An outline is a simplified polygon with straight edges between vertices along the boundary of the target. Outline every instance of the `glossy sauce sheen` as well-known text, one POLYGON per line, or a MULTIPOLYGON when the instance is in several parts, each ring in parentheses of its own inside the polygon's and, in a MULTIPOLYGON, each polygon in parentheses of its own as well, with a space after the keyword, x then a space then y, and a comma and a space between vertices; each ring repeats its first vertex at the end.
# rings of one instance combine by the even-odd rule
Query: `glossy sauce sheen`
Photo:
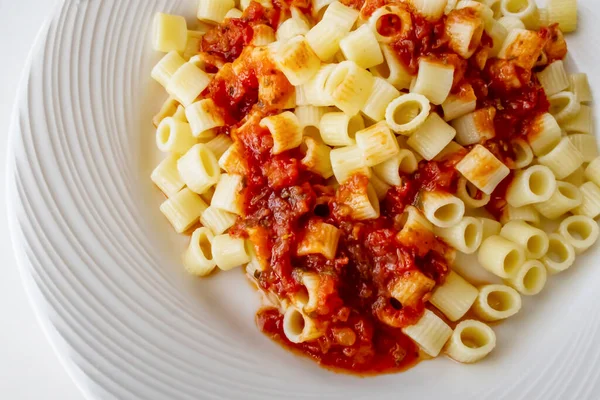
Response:
MULTIPOLYGON (((309 343, 295 344, 288 341, 282 331, 282 316, 276 308, 264 308, 257 313, 257 327, 277 342, 309 356, 324 366, 362 374, 400 371, 415 364, 418 359, 418 348, 401 331, 402 327, 416 323, 423 314, 429 293, 415 304, 403 306, 391 300, 390 285, 405 274, 417 270, 441 285, 449 271, 448 247, 432 235, 409 244, 401 244, 395 239, 402 226, 400 218, 407 205, 419 206, 422 191, 444 190, 454 193, 459 175, 453 166, 467 153, 454 154, 441 161, 421 162, 416 173, 403 176, 402 185, 391 189, 381 204, 381 217, 371 221, 356 221, 349 217, 348 197, 367 186, 369 179, 360 175, 354 176, 335 190, 320 177, 306 170, 300 162, 303 156, 299 148, 273 156, 271 152, 273 141, 268 131, 259 126, 260 118, 281 112, 288 97, 294 95, 293 88, 275 67, 264 50, 247 47, 252 38, 252 25, 264 23, 276 29, 289 4, 277 3, 274 9, 268 10, 252 2, 240 20, 228 20, 205 35, 200 49, 225 64, 202 95, 212 98, 223 110, 229 126, 222 131, 230 134, 244 159, 240 174, 244 176, 243 205, 244 215, 229 233, 251 239, 259 257, 267 260, 269 268, 254 275, 261 290, 273 292, 279 299, 288 299, 305 289, 300 281, 303 271, 318 272, 320 277, 317 307, 310 315, 326 331, 323 337, 309 343), (309 222, 320 220, 343 230, 335 258, 330 261, 321 255, 296 256, 296 249, 309 222)), ((455 65, 454 93, 459 93, 465 83, 471 83, 478 98, 478 108, 494 106, 497 110, 494 120, 497 137, 484 144, 508 164, 512 155, 510 139, 524 135, 528 121, 536 115, 548 110, 548 101, 538 83, 528 74, 518 71, 523 87, 515 91, 503 87, 501 74, 509 67, 490 60, 484 68, 477 54, 491 48, 491 39, 485 35, 481 46, 470 60, 463 59, 448 49, 443 20, 432 23, 411 11, 413 29, 395 38, 391 45, 404 64, 416 75, 420 56, 455 65)), ((343 2, 369 16, 384 1, 347 0, 343 2)), ((501 184, 494 197, 493 215, 500 216, 505 186, 501 184)), ((397 18, 386 18, 380 28, 386 32, 400 32, 401 28, 387 25, 399 23, 397 18)), ((310 3, 295 3, 304 10, 310 10, 310 3)))

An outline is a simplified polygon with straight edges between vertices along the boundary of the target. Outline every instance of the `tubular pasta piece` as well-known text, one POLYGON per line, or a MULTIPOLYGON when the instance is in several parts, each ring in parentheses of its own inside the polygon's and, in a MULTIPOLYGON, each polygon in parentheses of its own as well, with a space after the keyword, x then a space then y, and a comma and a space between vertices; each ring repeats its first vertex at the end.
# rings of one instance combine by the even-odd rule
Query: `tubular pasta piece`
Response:
POLYGON ((401 182, 400 172, 407 174, 411 174, 418 169, 418 163, 414 154, 409 149, 400 149, 398 154, 383 162, 374 166, 373 167, 373 172, 385 183, 392 186, 399 186, 401 182))
POLYGON ((525 254, 528 259, 538 259, 544 256, 548 250, 549 242, 547 234, 542 230, 529 225, 523 221, 511 221, 502 227, 500 234, 503 237, 517 244, 524 245, 525 254))
POLYGON ((444 240, 445 242, 464 254, 472 254, 478 249, 481 244, 483 235, 483 227, 481 223, 477 218, 471 217, 464 217, 462 220, 453 226, 445 228, 435 228, 434 231, 436 235, 444 240))
POLYGON ((517 290, 521 295, 531 296, 539 294, 543 289, 547 280, 547 272, 543 263, 538 260, 529 260, 524 263, 515 276, 509 279, 505 280, 505 283, 517 290))
POLYGON ((320 133, 324 143, 330 146, 349 146, 356 143, 356 133, 364 129, 364 121, 360 115, 349 116, 342 112, 331 112, 323 115, 321 118, 319 126, 320 133))
POLYGON ((424 215, 425 215, 430 222, 436 226, 443 228, 448 228, 454 226, 460 222, 463 218, 465 209, 464 204, 460 199, 449 193, 444 191, 440 191, 432 192, 426 191, 422 193, 421 200, 424 215))
POLYGON ((367 25, 363 25, 356 30, 351 32, 344 38, 340 42, 340 47, 345 59, 353 61, 359 66, 363 68, 369 68, 383 63, 384 58, 376 38, 372 31, 367 25))
POLYGON ((499 235, 502 227, 501 223, 495 220, 488 218, 480 217, 479 220, 482 225, 482 242, 491 236, 499 235))
POLYGON ((446 278, 444 284, 436 287, 428 301, 437 308, 451 321, 456 321, 463 317, 471 307, 478 295, 478 291, 476 287, 471 284, 454 271, 450 271, 446 278))
POLYGON ((475 11, 469 8, 455 10, 450 12, 445 22, 445 30, 446 34, 449 38, 448 44, 451 49, 462 57, 466 59, 470 58, 475 52, 479 46, 484 30, 483 20, 475 11))
POLYGON ((431 103, 438 105, 442 104, 449 95, 454 79, 454 66, 422 58, 419 62, 419 70, 415 84, 410 92, 421 94, 428 98, 431 103))
POLYGON ((496 109, 493 107, 487 107, 463 116, 452 121, 452 126, 456 131, 456 141, 461 145, 465 146, 473 144, 482 143, 495 136, 494 120, 496 113, 496 109))
POLYGON ((477 103, 477 99, 471 85, 469 83, 462 85, 458 93, 449 95, 442 105, 445 120, 450 121, 458 118, 475 111, 477 103))
POLYGON ((400 96, 400 92, 391 84, 382 78, 378 77, 375 77, 372 91, 363 107, 361 109, 362 113, 372 120, 378 122, 386 119, 386 110, 389 104, 400 96))
POLYGON ((225 124, 220 108, 216 105, 212 99, 203 99, 188 106, 185 110, 186 119, 189 123, 194 136, 199 139, 209 139, 215 137, 212 128, 224 126, 225 124))
POLYGON ((214 261, 220 270, 227 271, 247 263, 250 262, 250 258, 248 250, 248 243, 243 238, 235 238, 227 234, 222 234, 214 237, 212 241, 212 253, 214 261))
POLYGON ((541 260, 545 266, 549 274, 557 274, 566 270, 572 266, 575 260, 575 251, 573 247, 563 236, 558 233, 549 234, 549 251, 541 260))
POLYGON ((297 36, 282 43, 275 52, 274 57, 276 63, 292 85, 296 86, 304 84, 312 78, 320 69, 321 61, 309 46, 306 40, 301 36, 297 36))
POLYGON ((197 18, 201 21, 211 22, 219 24, 223 22, 228 11, 235 7, 235 3, 234 0, 203 0, 198 2, 197 18))
POLYGON ((208 85, 211 79, 207 74, 192 63, 188 62, 179 68, 172 76, 166 88, 167 92, 178 100, 182 105, 186 107, 193 103, 201 93, 208 85))
POLYGON ((187 272, 193 275, 202 277, 208 275, 215 269, 216 265, 212 255, 212 243, 214 236, 210 229, 204 227, 200 227, 193 232, 190 243, 183 256, 183 263, 187 272))
POLYGON ((191 147, 197 143, 197 139, 193 137, 189 124, 184 122, 178 121, 171 117, 167 117, 161 121, 157 129, 156 136, 156 141, 158 149, 164 152, 172 152, 176 154, 185 154, 191 147))
POLYGON ((364 158, 362 154, 362 150, 358 146, 355 145, 351 146, 342 147, 331 150, 330 157, 332 167, 335 178, 341 184, 343 183, 354 174, 361 174, 370 177, 371 171, 369 167, 364 162, 364 158))
POLYGON ((553 149, 561 140, 561 130, 555 118, 550 113, 544 113, 534 118, 531 123, 527 131, 527 140, 533 151, 536 156, 543 156, 553 149))
POLYGON ((239 194, 242 188, 242 177, 238 175, 226 174, 221 174, 221 177, 216 187, 215 192, 211 201, 211 206, 239 215, 242 215, 242 208, 240 203, 239 194))
POLYGON ((331 149, 327 146, 316 139, 309 137, 304 137, 300 149, 304 155, 300 163, 305 166, 306 169, 327 179, 333 176, 333 172, 330 160, 330 155, 331 149))
POLYGON ((182 52, 185 48, 187 40, 187 24, 185 18, 181 16, 165 14, 160 12, 155 14, 153 25, 153 44, 154 50, 162 52, 168 52, 173 51, 182 52))
POLYGON ((419 303, 427 293, 431 292, 435 285, 435 281, 426 276, 418 270, 411 270, 405 272, 396 279, 391 285, 390 294, 404 306, 413 306, 419 303))
POLYGON ((595 136, 588 134, 582 133, 574 134, 568 135, 568 138, 578 151, 582 154, 584 163, 588 163, 592 161, 599 156, 598 147, 595 136))
POLYGON ((286 111, 280 114, 263 118, 259 124, 260 126, 268 129, 272 136, 274 144, 272 151, 273 154, 280 154, 285 151, 298 147, 301 143, 302 139, 302 130, 299 121, 295 114, 289 111, 286 111))
POLYGON ((563 91, 548 97, 550 104, 550 114, 552 114, 558 123, 562 123, 576 116, 580 111, 581 106, 575 95, 571 92, 563 91))
POLYGON ((175 154, 170 154, 155 168, 151 175, 151 179, 156 185, 167 197, 171 197, 180 191, 185 185, 185 183, 182 179, 177 169, 177 160, 180 158, 175 154))
POLYGON ((343 61, 335 66, 333 70, 330 74, 325 85, 325 90, 333 100, 333 104, 345 113, 352 116, 358 113, 365 104, 372 90, 374 83, 374 78, 368 71, 360 67, 352 61, 343 61))
POLYGON ((392 48, 388 45, 382 45, 381 48, 385 61, 377 66, 371 68, 370 70, 374 76, 383 78, 397 89, 401 90, 410 88, 413 77, 407 69, 398 58, 392 48))
POLYGON ((596 218, 600 213, 600 188, 595 183, 591 182, 585 182, 579 189, 582 195, 582 201, 581 205, 573 210, 572 211, 574 214, 587 216, 591 218, 596 218))
POLYGON ((185 61, 180 55, 177 51, 171 51, 164 56, 154 67, 151 72, 151 77, 155 80, 165 88, 167 88, 170 81, 172 77, 185 63, 185 61))
POLYGON ((355 137, 357 146, 363 151, 364 163, 368 166, 373 166, 384 162, 399 153, 399 147, 395 137, 386 123, 383 121, 357 132, 355 137))
POLYGON ((557 60, 550 64, 542 71, 536 74, 547 96, 551 96, 569 88, 570 84, 570 81, 563 64, 562 60, 557 60))
POLYGON ((196 193, 202 194, 218 182, 221 174, 217 159, 205 144, 196 144, 185 153, 177 162, 177 167, 181 178, 190 189, 196 193))
POLYGON ((441 319, 428 309, 425 309, 423 316, 416 324, 403 328, 402 327, 402 332, 409 337, 426 353, 432 357, 436 357, 440 352, 452 334, 451 328, 441 319))
POLYGON ((488 271, 502 278, 509 278, 515 275, 517 271, 525 261, 525 253, 523 248, 518 244, 512 242, 500 236, 490 236, 481 243, 478 255, 478 261, 488 271))
POLYGON ((571 216, 562 221, 558 229, 558 231, 575 250, 576 254, 580 254, 589 249, 592 245, 596 243, 600 235, 600 229, 596 221, 590 217, 579 215, 571 216))
POLYGON ((592 93, 588 79, 587 74, 583 73, 577 73, 570 75, 570 89, 576 96, 579 102, 583 103, 587 103, 593 101, 592 93))
POLYGON ((518 292, 509 286, 497 284, 491 284, 480 287, 478 296, 473 306, 473 310, 478 317, 485 321, 495 321, 508 318, 514 315, 520 311, 522 305, 522 301, 518 292))
POLYGON ((547 6, 548 14, 548 18, 551 23, 558 23, 561 31, 565 33, 574 32, 577 28, 578 21, 577 19, 578 9, 576 0, 548 0, 547 6))
POLYGON ((463 363, 474 363, 486 357, 496 347, 496 337, 494 331, 489 326, 482 322, 474 320, 466 320, 459 323, 456 327, 445 348, 445 354, 456 361, 463 363))
POLYGON ((540 165, 536 165, 517 172, 506 193, 506 199, 509 204, 514 207, 519 207, 531 204, 541 203, 549 200, 555 191, 556 187, 556 179, 550 168, 540 165))
POLYGON ((456 132, 454 128, 446 123, 437 113, 432 112, 427 119, 407 141, 408 145, 424 158, 427 160, 431 160, 437 156, 452 140, 455 136, 456 132))
POLYGON ((481 145, 476 145, 455 167, 467 180, 484 193, 490 195, 496 187, 503 179, 507 177, 510 172, 508 168, 494 156, 491 152, 481 145))
POLYGON ((507 205, 503 210, 500 220, 501 224, 506 224, 511 221, 519 220, 520 221, 524 221, 536 226, 540 224, 540 218, 539 214, 535 208, 531 205, 520 207, 515 207, 507 205))
POLYGON ((160 209, 161 211, 169 221, 177 233, 183 233, 192 226, 197 223, 203 211, 208 207, 204 201, 195 193, 188 188, 185 188, 161 204, 160 209))
POLYGON ((334 259, 337 249, 338 242, 342 232, 334 226, 317 220, 311 220, 308 224, 302 239, 298 244, 297 253, 298 256, 303 256, 311 254, 320 254, 330 260, 334 259))
POLYGON ((389 103, 386 109, 385 115, 386 121, 389 126, 394 132, 408 136, 412 134, 424 124, 429 116, 431 107, 426 97, 422 95, 414 93, 402 95, 389 103))
POLYGON ((527 29, 536 29, 539 24, 539 14, 535 0, 501 0, 501 10, 503 15, 516 17, 521 20, 527 29))
POLYGON ((581 205, 582 201, 582 195, 577 187, 567 182, 557 181, 556 189, 550 198, 546 201, 535 205, 536 210, 545 217, 552 220, 556 219, 570 211, 581 205))
POLYGON ((564 137, 550 152, 538 158, 539 163, 548 167, 553 172, 557 179, 561 179, 565 178, 577 170, 584 163, 584 156, 567 137, 564 137))
POLYGON ((572 118, 565 121, 560 126, 568 133, 574 133, 593 134, 593 124, 592 111, 591 107, 585 105, 581 105, 579 113, 572 118))
POLYGON ((215 207, 211 205, 203 212, 200 221, 202 224, 204 226, 211 229, 211 231, 218 235, 222 234, 235 224, 237 217, 235 214, 226 211, 215 207))

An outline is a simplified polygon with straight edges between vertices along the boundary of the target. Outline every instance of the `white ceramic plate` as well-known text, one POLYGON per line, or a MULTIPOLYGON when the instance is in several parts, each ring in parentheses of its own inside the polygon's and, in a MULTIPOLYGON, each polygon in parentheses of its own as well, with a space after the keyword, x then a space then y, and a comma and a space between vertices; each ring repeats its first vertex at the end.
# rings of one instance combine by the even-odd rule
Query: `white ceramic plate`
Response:
MULTIPOLYGON (((142 0, 65 1, 42 29, 21 88, 12 129, 8 179, 9 213, 13 239, 26 288, 50 340, 76 382, 90 399, 202 399, 206 398, 247 399, 311 398, 328 399, 396 398, 411 399, 593 399, 600 393, 600 302, 597 295, 600 284, 600 246, 578 260, 574 268, 552 279, 542 295, 525 301, 525 307, 519 315, 497 327, 498 347, 491 357, 474 366, 459 365, 443 358, 422 363, 407 373, 364 378, 328 372, 307 359, 294 356, 259 333, 253 321, 259 298, 239 270, 201 281, 186 276, 179 262, 183 241, 175 235, 157 209, 162 199, 147 178, 156 162, 151 117, 165 96, 148 75, 158 56, 150 48, 151 18, 156 11, 181 13, 193 18, 196 1, 142 0)), ((600 32, 600 4, 594 0, 580 0, 580 31, 570 37, 570 67, 588 72, 596 94, 600 94, 600 53, 596 45, 600 32)))

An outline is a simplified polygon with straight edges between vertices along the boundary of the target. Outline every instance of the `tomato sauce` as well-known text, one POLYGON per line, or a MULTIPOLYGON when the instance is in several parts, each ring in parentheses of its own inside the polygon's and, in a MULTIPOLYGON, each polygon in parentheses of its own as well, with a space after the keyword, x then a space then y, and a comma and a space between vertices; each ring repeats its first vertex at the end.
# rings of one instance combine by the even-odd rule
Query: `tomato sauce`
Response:
MULTIPOLYGON (((281 112, 295 90, 262 49, 250 46, 254 24, 267 24, 275 29, 291 5, 309 11, 310 0, 275 1, 275 8, 267 10, 253 1, 240 19, 228 20, 212 29, 202 40, 201 50, 226 62, 219 70, 203 94, 222 108, 228 126, 224 132, 230 134, 244 159, 244 165, 237 166, 244 175, 243 200, 243 216, 230 231, 232 235, 252 239, 256 252, 268 267, 254 275, 260 288, 273 294, 281 300, 289 299, 305 289, 300 280, 304 272, 317 272, 320 280, 317 305, 310 315, 324 330, 324 335, 312 342, 293 344, 283 334, 281 312, 269 307, 259 311, 256 319, 258 327, 267 335, 283 345, 309 356, 324 366, 362 374, 400 371, 414 365, 418 359, 418 347, 402 333, 401 329, 417 322, 423 314, 430 291, 413 304, 401 304, 391 296, 391 288, 399 278, 418 271, 437 284, 442 284, 449 272, 450 249, 433 235, 420 243, 401 242, 397 238, 403 226, 402 215, 408 205, 419 207, 421 194, 425 191, 455 192, 459 174, 454 168, 466 152, 458 152, 440 161, 421 161, 415 173, 401 175, 403 184, 391 188, 381 203, 381 216, 375 220, 363 221, 352 220, 346 203, 348 197, 366 188, 368 177, 355 175, 335 189, 321 177, 308 171, 301 163, 303 155, 298 149, 272 155, 273 140, 268 130, 260 127, 260 119, 281 112), (319 254, 298 256, 297 248, 308 225, 320 221, 336 226, 342 233, 334 259, 328 259, 319 254)), ((455 67, 453 93, 477 96, 477 108, 493 107, 488 118, 493 121, 495 136, 483 144, 508 165, 514 156, 510 140, 524 136, 530 120, 549 109, 548 101, 540 85, 532 74, 505 60, 487 59, 487 51, 492 47, 491 38, 485 34, 472 59, 466 60, 450 50, 445 30, 445 17, 433 23, 411 11, 405 3, 393 3, 410 11, 411 29, 398 29, 399 17, 385 17, 380 23, 379 32, 393 37, 390 45, 406 68, 413 74, 418 73, 419 58, 426 57, 455 67)), ((493 216, 499 219, 506 204, 505 197, 511 178, 506 178, 494 192, 487 208, 493 216)), ((360 10, 365 17, 387 2, 383 0, 342 0, 345 4, 360 10)), ((560 37, 555 33, 554 54, 560 54, 560 37)))

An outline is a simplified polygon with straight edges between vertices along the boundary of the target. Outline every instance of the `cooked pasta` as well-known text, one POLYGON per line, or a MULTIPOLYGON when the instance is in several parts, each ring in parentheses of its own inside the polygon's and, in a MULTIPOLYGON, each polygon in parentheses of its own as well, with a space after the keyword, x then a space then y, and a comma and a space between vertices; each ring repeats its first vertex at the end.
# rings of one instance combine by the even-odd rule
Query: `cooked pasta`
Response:
POLYGON ((364 25, 356 30, 351 32, 344 38, 340 42, 340 48, 344 56, 348 60, 353 61, 359 66, 366 69, 381 64, 384 60, 382 52, 377 41, 377 39, 368 25, 364 25))
POLYGON ((574 134, 568 135, 568 138, 574 146, 581 154, 583 157, 583 162, 588 163, 592 161, 599 156, 598 145, 595 136, 588 134, 582 133, 574 134))
POLYGON ((451 328, 440 318, 431 311, 426 309, 421 319, 416 324, 403 328, 402 331, 409 337, 418 344, 421 349, 431 357, 436 357, 440 352, 452 334, 451 328))
POLYGON ((491 284, 480 287, 478 296, 473 305, 473 310, 478 317, 485 321, 495 321, 508 318, 519 312, 522 306, 522 301, 518 292, 509 286, 497 284, 491 284))
POLYGON ((587 74, 583 73, 576 73, 570 75, 570 84, 569 88, 575 95, 578 101, 582 103, 590 103, 593 99, 587 74))
POLYGON ((242 187, 242 177, 238 175, 226 174, 222 174, 216 186, 214 195, 211 201, 211 206, 239 215, 242 213, 241 209, 241 205, 239 201, 239 193, 242 187))
POLYGON ((171 197, 180 191, 186 185, 179 173, 177 166, 177 162, 179 158, 176 154, 170 154, 154 169, 151 175, 151 179, 154 183, 167 197, 171 197))
POLYGON ((534 118, 527 132, 527 138, 528 142, 531 147, 534 154, 539 157, 545 155, 555 147, 561 141, 561 129, 555 118, 550 113, 544 113, 534 118))
POLYGON ((196 224, 204 210, 208 207, 204 201, 195 193, 188 188, 184 188, 161 204, 160 209, 161 211, 169 221, 177 233, 183 233, 195 224, 196 224))
POLYGON ((156 13, 153 26, 154 31, 153 36, 153 44, 154 50, 167 53, 172 51, 181 52, 185 49, 187 38, 187 24, 185 18, 181 16, 172 15, 161 13, 156 13))
POLYGON ((210 151, 206 145, 202 144, 196 144, 178 160, 177 165, 180 177, 190 189, 196 193, 201 194, 217 183, 220 177, 220 169, 215 155, 210 151))
POLYGON ((453 120, 451 125, 456 131, 456 141, 460 144, 464 146, 480 143, 492 138, 495 136, 494 119, 496 112, 495 107, 486 107, 478 110, 453 120))
POLYGON ((301 144, 300 149, 304 156, 300 162, 306 169, 327 179, 333 176, 333 172, 330 159, 330 155, 331 149, 317 139, 310 137, 304 137, 301 144))
POLYGON ((402 180, 399 173, 411 174, 418 169, 418 163, 413 152, 407 149, 400 149, 399 153, 385 161, 374 166, 373 167, 373 171, 375 175, 388 185, 399 186, 402 180))
POLYGON ((527 29, 535 29, 539 22, 539 15, 536 3, 534 0, 501 0, 500 8, 503 15, 515 17, 521 20, 527 29))
POLYGON ((304 84, 314 76, 319 70, 321 63, 320 59, 310 47, 307 41, 301 36, 297 36, 280 44, 274 54, 274 58, 278 66, 285 75, 291 84, 296 86, 304 84))
POLYGON ((428 98, 430 102, 436 105, 442 104, 447 98, 451 89, 454 77, 454 66, 424 58, 419 61, 419 70, 414 87, 411 90, 412 93, 417 93, 423 95, 428 98))
POLYGON ((316 220, 309 223, 302 239, 299 243, 297 251, 297 255, 302 256, 312 254, 321 254, 326 258, 332 260, 335 256, 337 248, 337 245, 341 235, 341 231, 335 226, 316 220))
POLYGON ((591 107, 585 105, 581 105, 579 113, 572 118, 563 122, 560 127, 568 133, 574 133, 593 134, 593 126, 592 111, 591 107))
POLYGON ((511 143, 515 156, 511 169, 520 169, 528 167, 532 163, 534 159, 534 155, 530 145, 527 142, 527 141, 521 138, 518 138, 511 141, 511 143))
POLYGON ((571 92, 563 91, 548 97, 550 104, 550 112, 554 117, 558 123, 562 123, 576 116, 579 112, 581 107, 579 102, 575 95, 571 92))
POLYGON ((325 144, 332 146, 349 146, 356 143, 356 133, 364 129, 364 122, 361 116, 359 115, 350 116, 342 112, 331 112, 323 115, 320 120, 319 127, 320 135, 325 144))
POLYGON ((388 104, 385 113, 385 118, 388 125, 394 132, 409 136, 422 126, 428 118, 430 111, 430 104, 426 97, 419 94, 412 93, 410 94, 404 94, 392 101, 388 104))
POLYGON ((443 228, 454 226, 463 218, 465 209, 464 204, 460 199, 448 193, 439 191, 439 192, 424 192, 421 200, 423 212, 429 221, 436 226, 443 228))
POLYGON ((228 230, 229 228, 233 226, 237 218, 235 214, 229 212, 218 208, 211 205, 205 209, 200 218, 200 221, 202 225, 210 229, 213 233, 218 235, 222 234, 228 230))
POLYGON ((500 234, 503 237, 515 243, 523 246, 525 251, 525 256, 529 259, 538 259, 542 257, 548 252, 549 242, 547 234, 542 230, 532 226, 523 221, 511 221, 502 227, 500 234))
POLYGON ((545 91, 546 95, 551 96, 568 89, 570 85, 570 81, 563 64, 562 60, 558 60, 548 65, 548 66, 542 71, 537 74, 538 79, 545 91))
POLYGON ((499 235, 502 227, 501 223, 493 219, 481 217, 480 216, 479 220, 482 226, 482 242, 488 238, 488 237, 493 236, 499 235))
MULTIPOLYGON (((391 103, 400 96, 400 92, 391 84, 387 81, 379 77, 375 77, 372 91, 363 107, 361 109, 362 113, 373 121, 378 122, 386 119, 386 110, 389 104, 391 103)), ((391 126, 389 120, 387 124, 391 126)))
POLYGON ((172 77, 185 63, 185 61, 180 55, 177 51, 173 50, 166 54, 153 68, 150 76, 165 88, 167 88, 172 77))
POLYGON ((331 97, 333 104, 345 113, 352 116, 358 113, 365 104, 367 99, 371 92, 374 84, 374 78, 368 71, 360 67, 352 61, 343 61, 335 66, 331 72, 325 84, 325 91, 331 97))
POLYGON ((293 149, 299 146, 302 140, 302 129, 298 120, 295 114, 289 111, 282 112, 283 113, 273 116, 263 118, 260 122, 260 126, 268 129, 273 139, 273 154, 279 154, 287 150, 293 149))
POLYGON ((208 275, 215 269, 216 265, 212 253, 212 243, 214 236, 210 229, 204 227, 200 227, 193 232, 189 245, 183 256, 183 263, 186 270, 190 274, 202 277, 208 275))
POLYGON ((487 149, 480 145, 476 145, 455 167, 467 180, 484 193, 490 195, 497 186, 511 171, 487 149))
POLYGON ((385 122, 380 122, 356 133, 355 137, 357 146, 361 149, 365 164, 371 167, 386 161, 399 153, 399 148, 397 140, 392 132, 385 122))
POLYGON ((208 85, 210 81, 210 77, 203 71, 190 62, 188 62, 182 66, 172 75, 166 88, 167 92, 178 100, 182 105, 187 106, 194 102, 194 101, 208 85))
POLYGON ((537 211, 546 218, 551 219, 556 219, 581 205, 582 201, 582 195, 576 186, 567 182, 557 181, 556 188, 549 200, 534 205, 537 211))
POLYGON ((562 221, 558 229, 558 231, 575 250, 577 254, 583 253, 596 243, 600 235, 600 229, 596 221, 589 217, 581 215, 577 215, 568 217, 562 221))
POLYGON ((462 86, 459 92, 455 94, 450 94, 442 104, 442 108, 444 113, 444 118, 447 122, 453 120, 475 111, 477 103, 477 99, 474 92, 473 87, 469 84, 462 86))
POLYGON ((555 274, 563 272, 572 266, 575 260, 575 249, 560 233, 553 233, 549 235, 549 248, 548 252, 541 260, 550 274, 555 274))
POLYGON ((479 321, 473 320, 466 320, 457 324, 445 348, 445 353, 451 358, 462 363, 474 363, 486 357, 496 347, 496 337, 494 331, 487 325, 479 321))
POLYGON ((362 374, 396 371, 442 353, 464 364, 480 361, 496 347, 496 334, 485 322, 508 318, 521 310, 521 297, 541 293, 549 275, 571 268, 577 255, 591 248, 600 235, 600 157, 593 131, 592 96, 587 74, 567 72, 567 41, 559 26, 568 31, 577 25, 575 0, 550 0, 546 8, 538 8, 534 0, 405 0, 391 3, 314 0, 285 4, 268 0, 202 0, 197 7, 197 26, 189 30, 184 17, 156 14, 151 47, 164 53, 150 74, 169 94, 154 118, 157 149, 166 154, 149 178, 167 198, 159 208, 176 232, 192 234, 183 254, 184 268, 198 278, 240 267, 268 303, 256 313, 257 327, 272 339, 325 365, 362 374), (474 255, 463 277, 452 269, 464 259, 461 253, 474 255))
POLYGON ((549 22, 558 23, 561 30, 566 33, 575 31, 577 28, 577 2, 573 0, 548 0, 547 6, 549 22))
POLYGON ((509 204, 514 207, 519 207, 531 204, 541 203, 550 199, 556 188, 556 179, 550 168, 540 165, 536 165, 521 171, 517 172, 513 180, 506 193, 506 199, 509 204))
POLYGON ((197 139, 193 137, 190 125, 187 123, 176 120, 171 117, 169 117, 162 120, 157 129, 156 136, 156 142, 158 149, 164 152, 170 152, 178 154, 183 154, 188 151, 191 147, 197 143, 197 139))
POLYGON ((538 260, 528 260, 522 265, 514 276, 505 280, 505 283, 517 290, 522 295, 531 296, 539 294, 543 289, 547 280, 547 272, 543 263, 538 260))
POLYGON ((235 238, 227 234, 222 234, 214 237, 212 241, 212 255, 217 267, 223 271, 227 271, 240 266, 249 262, 250 258, 248 250, 248 243, 243 238, 235 238))
POLYGON ((598 157, 590 162, 586 168, 584 172, 585 176, 586 179, 592 182, 598 186, 600 186, 600 157, 598 157))
POLYGON ((384 79, 396 88, 400 90, 409 88, 413 77, 409 70, 402 63, 391 47, 388 45, 382 45, 381 48, 385 61, 377 66, 371 68, 370 71, 376 76, 384 79))
POLYGON ((336 179, 339 183, 344 183, 352 174, 361 174, 367 176, 371 176, 371 170, 365 163, 362 151, 357 145, 342 147, 331 150, 330 155, 330 159, 333 172, 336 179))
POLYGON ((540 223, 540 216, 538 212, 533 205, 529 205, 521 207, 515 207, 508 205, 504 208, 499 221, 503 224, 505 224, 511 221, 523 221, 531 224, 537 227, 540 223))
POLYGON ((451 321, 456 321, 463 317, 471 307, 477 297, 478 293, 478 289, 454 271, 450 271, 443 285, 438 286, 433 292, 429 301, 437 308, 451 321))
POLYGON ((575 214, 587 216, 591 218, 596 218, 600 213, 600 188, 595 183, 591 182, 587 182, 578 188, 582 196, 582 201, 581 205, 571 211, 575 214))
POLYGON ((567 137, 563 137, 557 145, 548 153, 538 158, 539 163, 549 168, 553 172, 557 179, 561 179, 565 178, 577 170, 584 163, 584 156, 567 137))
POLYGON ((427 160, 431 160, 437 156, 453 139, 456 135, 455 129, 444 121, 437 113, 434 112, 429 115, 425 121, 410 137, 407 141, 408 145, 424 158, 427 160))
POLYGON ((521 245, 510 241, 501 236, 494 235, 489 237, 483 241, 479 249, 478 258, 479 263, 488 271, 502 278, 508 278, 512 277, 525 261, 525 252, 521 245))
POLYGON ((435 234, 451 246, 465 254, 471 254, 475 253, 481 244, 483 235, 483 227, 479 219, 472 217, 464 217, 461 221, 450 227, 442 228, 435 228, 435 234))

